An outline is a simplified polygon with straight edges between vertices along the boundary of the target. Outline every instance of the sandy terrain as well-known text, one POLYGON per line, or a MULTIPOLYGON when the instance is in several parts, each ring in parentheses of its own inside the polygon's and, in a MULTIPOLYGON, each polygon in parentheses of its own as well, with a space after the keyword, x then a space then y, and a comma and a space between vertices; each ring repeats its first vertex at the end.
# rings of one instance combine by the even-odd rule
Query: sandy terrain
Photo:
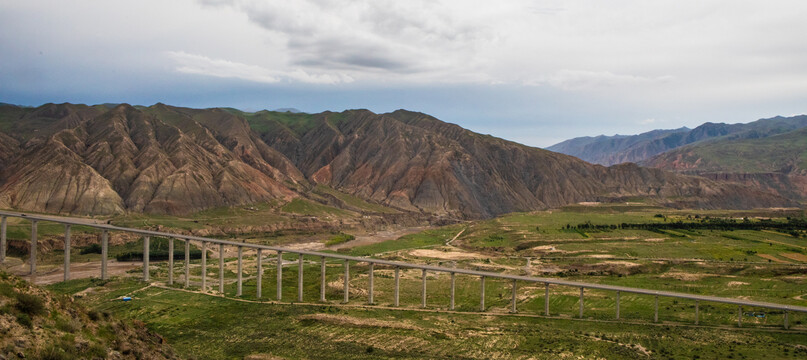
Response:
POLYGON ((484 258, 485 256, 475 253, 456 251, 443 251, 428 249, 417 249, 409 252, 410 256, 421 257, 425 257, 444 260, 454 260, 475 259, 484 258))
POLYGON ((382 242, 389 240, 395 240, 402 236, 419 232, 424 230, 428 227, 412 227, 410 228, 406 228, 380 231, 373 234, 363 235, 357 235, 355 239, 344 243, 335 245, 326 248, 332 250, 336 250, 344 248, 350 248, 382 242))

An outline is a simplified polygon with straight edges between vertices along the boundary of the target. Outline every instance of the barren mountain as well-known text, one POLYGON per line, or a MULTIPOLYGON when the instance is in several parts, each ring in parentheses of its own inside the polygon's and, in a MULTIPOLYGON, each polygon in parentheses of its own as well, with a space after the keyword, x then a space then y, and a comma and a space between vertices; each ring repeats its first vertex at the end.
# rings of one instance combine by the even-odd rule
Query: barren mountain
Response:
POLYGON ((746 187, 628 165, 607 168, 567 156, 475 133, 420 113, 401 110, 386 115, 363 110, 315 114, 263 111, 250 114, 231 109, 187 109, 158 104, 150 107, 61 105, 48 104, 38 108, 0 107, 0 207, 59 213, 106 214, 124 211, 181 214, 218 206, 229 206, 305 196, 316 183, 375 202, 403 210, 463 218, 489 217, 508 212, 547 208, 583 201, 594 201, 643 195, 674 206, 746 208, 793 205, 786 199, 746 187))

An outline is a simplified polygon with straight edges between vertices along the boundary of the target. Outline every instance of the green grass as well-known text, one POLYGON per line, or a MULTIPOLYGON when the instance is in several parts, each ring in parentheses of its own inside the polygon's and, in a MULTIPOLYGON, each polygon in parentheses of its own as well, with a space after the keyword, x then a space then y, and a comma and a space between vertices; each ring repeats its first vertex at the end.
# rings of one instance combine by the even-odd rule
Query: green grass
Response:
MULTIPOLYGON (((95 310, 112 312, 116 316, 144 321, 150 329, 162 334, 181 356, 202 359, 239 359, 252 354, 269 354, 289 359, 422 358, 553 358, 584 356, 613 359, 652 358, 801 358, 807 354, 800 346, 807 346, 807 339, 802 332, 767 332, 747 317, 747 329, 742 331, 712 327, 716 325, 729 327, 737 309, 701 304, 701 322, 710 326, 705 328, 669 324, 631 323, 652 319, 652 297, 623 294, 622 316, 630 322, 612 322, 613 299, 595 291, 587 292, 586 321, 569 320, 577 311, 577 297, 554 288, 551 294, 550 309, 557 318, 498 316, 437 312, 420 312, 336 307, 325 304, 319 306, 281 305, 241 302, 223 298, 153 288, 139 291, 144 285, 136 281, 115 280, 101 287, 82 301, 95 310), (124 295, 133 295, 136 299, 128 303, 115 300, 124 295)), ((457 292, 460 309, 477 311, 479 294, 478 280, 459 278, 457 292)), ((661 321, 692 321, 693 308, 690 303, 660 300, 661 321)), ((488 311, 503 313, 508 301, 509 285, 489 280, 487 290, 488 311)), ((406 273, 402 285, 402 306, 417 307, 419 303, 419 279, 406 273)), ((378 303, 389 303, 389 277, 380 272, 376 277, 378 303)), ((537 291, 542 295, 519 305, 521 313, 543 307, 542 291, 537 291)), ((359 275, 363 268, 354 264, 350 287, 357 287, 367 280, 359 275)), ((304 288, 308 297, 316 297, 317 278, 313 275, 304 288)), ((429 296, 430 308, 445 308, 445 298, 429 296)), ((296 275, 293 266, 284 271, 284 280, 293 285, 296 275)), ((444 283, 438 278, 429 279, 429 289, 435 293, 444 283)), ((338 279, 341 268, 329 268, 329 279, 338 279)), ((334 301, 341 298, 338 290, 329 290, 328 297, 334 301)), ((270 275, 263 292, 274 295, 270 275)), ((288 285, 283 297, 295 295, 295 288, 288 285)), ((366 298, 353 295, 352 303, 362 303, 366 298)), ((314 268, 307 267, 305 272, 314 272, 314 268)))
POLYGON ((367 256, 406 249, 420 248, 444 244, 448 240, 452 238, 456 233, 460 231, 461 227, 457 226, 448 226, 443 228, 428 230, 414 234, 406 235, 397 239, 377 243, 368 245, 354 247, 349 250, 349 254, 355 256, 367 256))
POLYGON ((351 215, 348 211, 313 202, 305 199, 296 198, 281 207, 282 212, 291 213, 302 215, 315 216, 338 216, 345 217, 351 215))
POLYGON ((397 210, 378 204, 371 203, 358 197, 340 192, 332 188, 323 185, 319 185, 313 190, 319 194, 327 194, 332 196, 341 201, 349 207, 362 211, 373 213, 400 213, 397 210))

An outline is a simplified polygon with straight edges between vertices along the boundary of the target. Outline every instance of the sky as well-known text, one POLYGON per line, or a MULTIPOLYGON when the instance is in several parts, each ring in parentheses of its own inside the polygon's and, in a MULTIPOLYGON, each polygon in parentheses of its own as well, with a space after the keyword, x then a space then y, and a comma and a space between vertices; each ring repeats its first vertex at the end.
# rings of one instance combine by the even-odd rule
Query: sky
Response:
POLYGON ((0 1, 0 102, 34 106, 49 102, 154 104, 158 102, 187 107, 229 106, 249 111, 292 107, 307 112, 364 108, 380 113, 403 109, 423 112, 470 129, 541 148, 576 136, 634 134, 659 128, 694 127, 704 122, 749 122, 760 118, 807 114, 807 1, 796 1, 538 0, 487 1, 471 0, 359 0, 349 1, 323 0, 265 1, 251 0, 52 0, 0 1))

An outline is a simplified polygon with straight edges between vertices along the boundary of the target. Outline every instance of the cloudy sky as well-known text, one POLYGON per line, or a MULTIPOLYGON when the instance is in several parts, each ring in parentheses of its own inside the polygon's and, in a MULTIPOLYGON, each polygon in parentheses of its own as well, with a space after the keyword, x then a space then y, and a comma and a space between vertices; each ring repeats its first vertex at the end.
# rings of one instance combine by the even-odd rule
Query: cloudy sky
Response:
POLYGON ((588 1, 368 0, 345 1, 329 0, 174 0, 170 1, 66 0, 0 0, 0 102, 37 106, 49 102, 152 104, 158 102, 191 107, 231 106, 247 110, 294 108, 309 112, 365 108, 382 113, 401 108, 424 112, 474 130, 540 147, 576 136, 622 133, 631 134, 658 128, 692 127, 704 122, 748 122, 764 117, 807 113, 807 1, 592 0, 588 1))

